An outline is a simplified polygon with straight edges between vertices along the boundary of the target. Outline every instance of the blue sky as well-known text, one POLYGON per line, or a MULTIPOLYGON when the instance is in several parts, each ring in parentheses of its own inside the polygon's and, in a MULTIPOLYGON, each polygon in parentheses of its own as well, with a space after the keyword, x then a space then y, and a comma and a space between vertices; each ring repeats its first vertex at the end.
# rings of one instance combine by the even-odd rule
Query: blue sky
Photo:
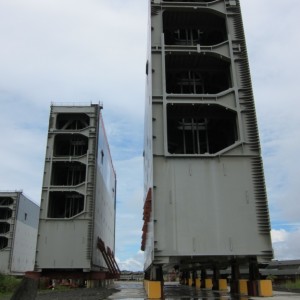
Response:
MULTIPOLYGON (((147 0, 73 0, 0 0, 0 190, 22 189, 34 202, 39 203, 40 199, 50 102, 60 103, 65 102, 96 103, 100 101, 104 104, 103 116, 118 179, 117 200, 117 235, 116 254, 121 268, 139 270, 143 268, 143 254, 139 251, 141 238, 143 197, 143 130, 147 25, 147 0)), ((271 214, 273 243, 276 259, 299 258, 300 248, 300 204, 298 193, 300 170, 297 157, 300 152, 300 130, 299 105, 300 86, 298 82, 300 65, 298 51, 300 44, 300 37, 298 32, 300 4, 299 0, 241 0, 254 92, 262 146, 267 188, 271 214)))

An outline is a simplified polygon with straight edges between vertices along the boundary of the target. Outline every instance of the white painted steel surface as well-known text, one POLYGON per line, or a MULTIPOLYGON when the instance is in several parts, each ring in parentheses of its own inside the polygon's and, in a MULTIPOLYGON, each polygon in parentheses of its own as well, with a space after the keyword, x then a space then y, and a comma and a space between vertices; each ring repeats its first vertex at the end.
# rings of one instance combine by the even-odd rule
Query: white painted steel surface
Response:
POLYGON ((9 231, 6 233, 1 233, 0 236, 8 238, 8 246, 5 248, 0 250, 0 273, 14 275, 22 275, 27 271, 34 271, 36 248, 39 214, 39 206, 34 203, 20 192, 0 192, 0 200, 7 197, 12 199, 12 204, 7 206, 0 205, 2 208, 6 207, 12 209, 12 215, 10 219, 0 221, 4 221, 9 224, 9 231))
MULTIPOLYGON (((45 169, 42 194, 41 209, 37 255, 36 270, 53 269, 96 271, 107 268, 101 253, 97 248, 98 237, 102 239, 111 250, 115 251, 115 235, 116 175, 112 163, 99 106, 93 104, 89 106, 52 106, 50 115, 49 130, 45 163, 45 169), (52 173, 56 163, 73 163, 85 170, 84 180, 77 185, 67 184, 63 185, 53 184, 52 173), (75 193, 75 197, 83 197, 83 204, 78 200, 76 208, 79 212, 64 218, 59 216, 59 211, 54 207, 51 212, 50 205, 51 200, 58 207, 60 202, 55 202, 58 194, 75 193), (63 149, 56 150, 59 145, 69 139, 68 135, 78 137, 78 146, 87 143, 86 148, 81 154, 66 155, 63 149), (57 128, 59 118, 64 119, 75 117, 79 115, 83 119, 82 123, 87 122, 84 116, 88 116, 89 124, 83 125, 79 129, 73 128, 69 130, 66 124, 63 128, 57 128), (57 154, 55 151, 62 152, 57 154)), ((66 206, 69 203, 65 199, 66 206)), ((76 138, 73 144, 76 145, 76 138)))
MULTIPOLYGON (((239 1, 222 0, 210 2, 188 1, 149 1, 149 39, 147 69, 147 89, 145 109, 145 200, 149 190, 153 191, 152 196, 151 218, 147 228, 145 247, 145 269, 154 264, 204 263, 209 261, 228 262, 234 257, 247 261, 248 257, 257 257, 260 262, 268 261, 272 256, 272 248, 270 234, 270 225, 259 138, 244 34, 239 1), (177 27, 181 26, 195 29, 198 21, 208 33, 220 24, 218 30, 227 34, 217 43, 206 44, 199 42, 192 44, 178 44, 166 43, 172 34, 188 34, 177 27), (182 84, 188 84, 195 72, 203 77, 208 92, 182 93, 177 91, 172 93, 178 76, 185 70, 187 64, 195 69, 182 84), (216 87, 213 93, 209 92, 208 77, 212 78, 216 69, 225 74, 224 88, 216 87), (220 142, 224 135, 219 133, 229 121, 234 136, 225 136, 226 141, 220 142), (186 150, 187 137, 191 136, 190 128, 196 128, 193 134, 193 150, 186 150), (173 146, 170 141, 171 137, 183 150, 171 150, 173 146), (212 126, 216 122, 224 122, 214 127, 214 131, 205 131, 205 126, 212 126), (209 70, 209 59, 215 65, 209 70), (193 107, 201 114, 192 113, 193 107), (210 18, 218 20, 210 23, 210 18), (207 140, 202 141, 205 133, 207 140), (184 133, 181 139, 180 129, 184 133), (176 120, 169 123, 170 118, 176 120), (174 130, 174 122, 178 122, 174 130), (220 143, 216 148, 214 143, 220 143), (206 69, 201 71, 204 64, 206 69), (191 19, 197 23, 192 24, 191 19), (187 118, 189 123, 184 123, 187 118)), ((194 84, 201 82, 199 78, 194 84)))

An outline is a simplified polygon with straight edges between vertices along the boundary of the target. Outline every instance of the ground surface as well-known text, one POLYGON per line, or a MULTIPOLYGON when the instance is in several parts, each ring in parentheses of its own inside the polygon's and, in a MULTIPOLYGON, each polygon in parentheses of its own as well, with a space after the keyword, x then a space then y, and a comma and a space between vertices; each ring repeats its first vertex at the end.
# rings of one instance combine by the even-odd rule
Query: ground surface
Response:
POLYGON ((91 289, 72 289, 68 291, 51 291, 48 293, 39 293, 37 298, 35 299, 38 300, 91 300, 108 299, 108 297, 112 294, 117 291, 116 289, 112 288, 95 288, 91 289))
MULTIPOLYGON (((109 299, 108 297, 114 293, 119 291, 112 286, 112 287, 108 288, 104 288, 82 289, 73 289, 61 291, 53 290, 39 292, 37 297, 36 300, 92 300, 109 299)), ((10 300, 10 296, 2 296, 4 297, 0 297, 1 300, 10 300)))
MULTIPOLYGON (((137 299, 142 300, 147 299, 141 282, 117 282, 114 284, 106 288, 82 289, 73 289, 65 291, 49 291, 40 293, 36 299, 37 300, 122 300, 128 300, 137 299)), ((232 296, 226 292, 214 292, 210 290, 202 290, 185 286, 181 286, 175 283, 165 283, 165 300, 180 300, 178 299, 187 300, 189 299, 194 300, 266 300, 299 300, 300 296, 299 294, 284 292, 274 292, 274 296, 269 298, 263 298, 243 296, 232 296)), ((5 297, 0 300, 9 300, 9 297, 5 297)))

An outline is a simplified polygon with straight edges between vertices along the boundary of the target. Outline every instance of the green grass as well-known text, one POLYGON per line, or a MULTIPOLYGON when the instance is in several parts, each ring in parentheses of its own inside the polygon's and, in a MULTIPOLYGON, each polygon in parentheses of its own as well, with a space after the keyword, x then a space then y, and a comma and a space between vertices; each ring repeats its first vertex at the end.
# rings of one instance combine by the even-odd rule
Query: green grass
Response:
POLYGON ((10 295, 19 284, 20 283, 20 279, 18 279, 12 276, 9 276, 0 274, 0 295, 2 296, 6 295, 10 295))
POLYGON ((299 279, 294 282, 290 281, 286 282, 283 286, 288 289, 300 289, 300 279, 299 279))

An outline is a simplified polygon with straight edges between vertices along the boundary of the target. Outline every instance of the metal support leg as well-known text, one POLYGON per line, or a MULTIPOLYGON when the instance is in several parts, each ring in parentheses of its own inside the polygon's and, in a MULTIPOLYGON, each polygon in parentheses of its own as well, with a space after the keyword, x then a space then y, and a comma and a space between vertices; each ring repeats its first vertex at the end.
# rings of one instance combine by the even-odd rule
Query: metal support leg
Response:
POLYGON ((180 284, 185 285, 186 283, 186 271, 182 271, 181 273, 180 284))
POLYGON ((232 260, 231 265, 231 275, 230 292, 233 294, 238 294, 239 292, 239 285, 240 273, 239 264, 237 260, 232 260))
POLYGON ((249 280, 259 280, 260 278, 259 268, 257 260, 257 258, 252 258, 251 260, 250 258, 249 265, 249 280))
POLYGON ((201 271, 201 288, 206 288, 205 282, 207 278, 207 273, 205 268, 202 268, 201 271))
POLYGON ((215 290, 219 290, 219 283, 220 275, 220 271, 218 267, 218 266, 215 265, 213 268, 213 285, 212 289, 215 290))
POLYGON ((145 271, 144 274, 144 279, 146 280, 150 280, 150 276, 151 270, 149 270, 149 269, 145 271))
POLYGON ((189 270, 188 272, 187 270, 186 275, 186 280, 185 285, 189 285, 190 275, 191 275, 189 270))
POLYGON ((164 283, 163 270, 161 265, 160 265, 157 270, 157 275, 158 279, 161 283, 161 295, 163 299, 164 296, 164 283))
POLYGON ((256 256, 255 258, 251 258, 249 261, 249 272, 248 291, 248 295, 251 296, 257 296, 259 295, 258 286, 258 280, 260 279, 259 268, 256 256))
POLYGON ((195 287, 196 285, 196 279, 198 278, 197 273, 197 271, 195 270, 193 270, 192 275, 192 286, 195 287))

